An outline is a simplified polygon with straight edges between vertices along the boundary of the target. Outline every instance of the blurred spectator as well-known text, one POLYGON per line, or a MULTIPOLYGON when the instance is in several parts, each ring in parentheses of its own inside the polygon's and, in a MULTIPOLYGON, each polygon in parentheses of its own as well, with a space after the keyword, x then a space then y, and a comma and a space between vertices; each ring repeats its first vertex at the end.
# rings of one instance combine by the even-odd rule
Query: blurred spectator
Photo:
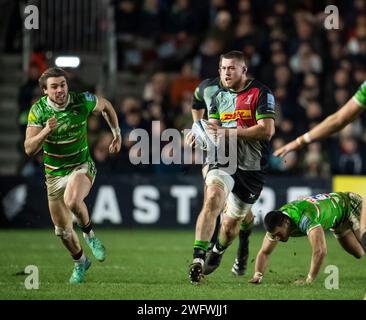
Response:
POLYGON ((37 47, 32 53, 30 59, 30 65, 37 65, 40 73, 41 75, 48 67, 47 60, 44 49, 41 47, 37 47))
POLYGON ((186 94, 190 94, 192 95, 195 89, 199 84, 201 80, 199 79, 193 71, 192 64, 190 61, 188 61, 182 65, 181 73, 172 81, 170 88, 170 97, 171 105, 175 107, 179 105, 183 99, 186 94))
POLYGON ((318 142, 309 144, 308 149, 304 157, 303 171, 306 173, 306 176, 316 178, 328 178, 330 174, 330 168, 328 159, 326 158, 322 149, 322 145, 318 142))
POLYGON ((341 136, 339 143, 339 151, 338 156, 333 159, 334 165, 334 173, 341 174, 358 175, 363 173, 363 159, 361 154, 359 150, 359 144, 357 140, 351 136, 341 136))
POLYGON ((322 72, 322 62, 320 56, 314 52, 312 48, 309 43, 305 43, 300 44, 297 51, 290 59, 290 64, 291 68, 294 73, 305 73, 309 72, 320 73, 322 72))
POLYGON ((200 79, 205 79, 214 77, 218 76, 218 72, 217 67, 219 64, 220 54, 222 53, 223 43, 219 39, 212 37, 208 37, 201 46, 198 54, 195 58, 194 63, 194 69, 198 72, 200 79))
POLYGON ((32 177, 37 178, 42 181, 44 180, 44 171, 43 154, 44 153, 40 152, 35 156, 27 159, 20 172, 20 174, 24 177, 32 177))
POLYGON ((113 161, 109 152, 109 148, 110 144, 113 139, 112 133, 108 132, 102 132, 96 141, 94 146, 92 148, 92 156, 96 165, 96 167, 98 171, 101 175, 110 174, 113 172, 113 161))
POLYGON ((232 20, 232 18, 230 12, 225 10, 222 10, 217 13, 214 24, 208 32, 208 38, 214 38, 218 40, 222 45, 222 51, 227 51, 231 46, 233 39, 233 30, 231 26, 232 20))
POLYGON ((21 130, 24 134, 27 125, 27 121, 28 113, 33 101, 39 98, 43 93, 39 87, 38 82, 38 78, 40 77, 41 73, 39 65, 35 63, 31 63, 28 69, 26 82, 19 88, 18 95, 18 113, 19 111, 18 121, 21 127, 21 130))
MULTIPOLYGON (((295 174, 297 169, 296 168, 298 161, 297 154, 294 152, 290 153, 289 153, 286 159, 281 159, 283 158, 273 156, 273 154, 270 155, 269 162, 269 170, 271 174, 281 174, 285 173, 290 174, 295 174)), ((285 143, 285 139, 277 137, 272 140, 273 149, 276 149, 281 147, 286 144, 285 143)))
POLYGON ((92 114, 88 117, 88 141, 90 145, 94 145, 99 137, 100 131, 101 133, 101 128, 100 117, 96 115, 92 114))

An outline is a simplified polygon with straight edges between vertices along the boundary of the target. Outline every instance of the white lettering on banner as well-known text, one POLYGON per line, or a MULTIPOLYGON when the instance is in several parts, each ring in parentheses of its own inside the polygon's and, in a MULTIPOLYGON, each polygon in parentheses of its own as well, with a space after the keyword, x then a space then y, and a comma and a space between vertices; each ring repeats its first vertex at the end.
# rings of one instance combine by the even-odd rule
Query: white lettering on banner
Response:
POLYGON ((151 200, 158 200, 160 196, 159 191, 156 187, 147 185, 143 186, 139 186, 134 189, 133 196, 133 204, 137 208, 133 210, 133 216, 136 222, 144 224, 152 224, 158 222, 160 215, 160 209, 158 204, 151 200))
POLYGON ((268 187, 263 187, 263 189, 259 198, 252 208, 253 213, 255 216, 254 224, 257 225, 261 223, 266 213, 275 209, 276 201, 276 197, 275 193, 273 189, 268 187))
POLYGON ((177 198, 177 222, 181 224, 189 224, 190 222, 191 213, 190 206, 190 199, 197 196, 197 188, 193 186, 172 186, 170 193, 172 196, 177 198))
MULTIPOLYGON (((158 187, 151 185, 141 185, 134 188, 132 194, 132 217, 134 221, 140 224, 159 224, 160 214, 161 204, 159 203, 160 197, 160 191, 158 187)), ((119 200, 121 204, 126 203, 130 203, 131 199, 126 199, 124 195, 118 195, 121 199, 117 199, 116 193, 113 186, 100 186, 98 190, 93 210, 92 219, 95 223, 101 223, 108 221, 114 224, 122 224, 122 215, 119 208, 119 200)), ((177 204, 176 215, 176 223, 179 225, 187 225, 193 222, 192 217, 196 219, 197 212, 192 212, 191 207, 191 199, 197 197, 198 193, 198 187, 194 185, 171 185, 169 191, 171 198, 164 192, 162 200, 171 202, 173 207, 174 200, 177 204)), ((262 223, 263 219, 267 212, 277 209, 286 203, 278 203, 276 196, 276 189, 268 187, 264 187, 259 198, 252 208, 255 218, 254 222, 256 226, 262 223)), ((302 198, 307 197, 313 193, 312 188, 305 186, 300 186, 296 187, 290 187, 282 192, 287 194, 287 203, 302 198)), ((171 212, 172 216, 175 213, 171 212)))
MULTIPOLYGON (((302 187, 289 187, 287 191, 287 202, 289 202, 301 199, 302 198, 310 196, 312 193, 312 189, 308 187, 304 187, 300 186, 302 187)), ((282 207, 282 204, 281 205, 282 207)))
POLYGON ((111 186, 101 186, 98 191, 93 212, 92 217, 93 222, 98 223, 103 223, 105 219, 115 224, 120 224, 122 221, 121 213, 120 212, 118 203, 114 188, 111 186))

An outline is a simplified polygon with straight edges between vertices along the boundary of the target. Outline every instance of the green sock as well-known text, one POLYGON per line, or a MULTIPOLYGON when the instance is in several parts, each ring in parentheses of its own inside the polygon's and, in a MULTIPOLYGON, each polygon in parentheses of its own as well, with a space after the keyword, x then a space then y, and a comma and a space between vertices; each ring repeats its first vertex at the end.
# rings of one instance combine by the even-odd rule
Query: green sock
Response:
POLYGON ((208 249, 209 243, 209 241, 195 240, 194 245, 193 259, 194 258, 198 258, 205 259, 206 253, 208 249))
POLYGON ((200 249, 206 251, 207 251, 209 245, 209 241, 195 240, 194 245, 194 249, 200 249))

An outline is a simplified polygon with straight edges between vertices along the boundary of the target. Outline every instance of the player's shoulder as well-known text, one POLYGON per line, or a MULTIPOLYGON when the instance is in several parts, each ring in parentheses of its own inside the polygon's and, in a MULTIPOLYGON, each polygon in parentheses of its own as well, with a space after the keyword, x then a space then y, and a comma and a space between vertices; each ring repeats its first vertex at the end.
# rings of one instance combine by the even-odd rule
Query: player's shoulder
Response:
POLYGON ((208 78, 203 80, 199 85, 200 88, 204 89, 210 87, 218 87, 218 89, 221 85, 220 86, 220 81, 219 77, 214 77, 216 78, 208 78))
POLYGON ((75 103, 86 102, 95 102, 96 100, 96 96, 92 93, 88 91, 84 91, 86 92, 69 92, 70 96, 70 97, 75 103))
POLYGON ((41 111, 42 110, 47 106, 47 97, 46 95, 39 98, 39 99, 32 104, 31 109, 36 109, 41 111))

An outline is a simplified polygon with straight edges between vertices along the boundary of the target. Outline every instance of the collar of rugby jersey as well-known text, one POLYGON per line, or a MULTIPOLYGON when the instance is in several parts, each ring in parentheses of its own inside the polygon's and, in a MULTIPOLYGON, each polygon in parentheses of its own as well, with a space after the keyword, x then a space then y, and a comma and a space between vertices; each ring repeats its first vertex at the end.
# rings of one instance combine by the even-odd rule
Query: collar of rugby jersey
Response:
POLYGON ((47 97, 47 104, 55 111, 64 111, 69 104, 71 99, 70 94, 68 94, 68 99, 66 103, 63 108, 58 107, 58 105, 52 101, 51 101, 49 97, 47 97))

